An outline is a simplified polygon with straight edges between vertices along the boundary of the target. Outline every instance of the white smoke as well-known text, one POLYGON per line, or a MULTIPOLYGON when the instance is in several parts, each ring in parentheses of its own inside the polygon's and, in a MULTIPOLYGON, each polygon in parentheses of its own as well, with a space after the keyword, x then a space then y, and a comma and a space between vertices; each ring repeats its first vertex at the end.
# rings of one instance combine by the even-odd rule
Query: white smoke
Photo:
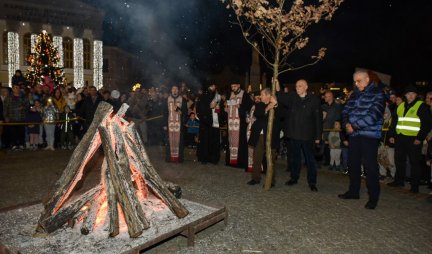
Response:
MULTIPOLYGON (((179 45, 180 40, 188 40, 187 36, 180 34, 183 29, 179 29, 179 19, 194 19, 199 15, 197 5, 199 0, 178 0, 174 1, 162 0, 144 0, 140 1, 136 0, 135 2, 130 1, 126 2, 118 1, 106 1, 120 16, 123 23, 129 26, 125 29, 130 32, 127 36, 132 41, 123 42, 123 46, 131 46, 143 49, 137 54, 144 66, 140 67, 145 73, 151 83, 156 86, 161 84, 172 85, 181 81, 185 81, 189 85, 194 86, 199 84, 198 79, 194 74, 191 68, 193 62, 188 55, 179 45)), ((202 33, 202 31, 193 31, 196 33, 202 33)))

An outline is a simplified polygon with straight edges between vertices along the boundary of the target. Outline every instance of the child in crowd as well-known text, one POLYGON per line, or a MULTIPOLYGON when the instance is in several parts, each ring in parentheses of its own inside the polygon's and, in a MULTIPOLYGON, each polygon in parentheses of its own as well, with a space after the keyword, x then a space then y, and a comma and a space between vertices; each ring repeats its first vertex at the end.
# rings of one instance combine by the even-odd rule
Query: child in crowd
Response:
POLYGON ((61 143, 61 148, 64 149, 72 149, 73 147, 74 141, 73 128, 73 124, 70 120, 74 118, 74 116, 69 106, 65 106, 65 112, 61 114, 61 116, 60 120, 64 121, 61 125, 60 127, 61 131, 61 139, 60 137, 61 143))
POLYGON ((194 112, 191 112, 189 115, 189 119, 186 124, 187 130, 187 146, 195 148, 196 146, 196 142, 195 140, 197 139, 199 132, 199 121, 197 120, 194 112))
MULTIPOLYGON (((38 144, 38 148, 42 148, 44 143, 44 137, 43 139, 44 129, 43 124, 40 124, 39 127, 39 131, 38 144)), ((42 118, 43 112, 43 107, 41 101, 37 99, 35 99, 34 102, 34 106, 33 106, 35 109, 39 114, 42 118)), ((42 123, 42 120, 41 121, 42 123)))
POLYGON ((330 170, 334 169, 338 171, 340 170, 341 154, 341 140, 340 136, 341 126, 341 122, 339 121, 335 121, 334 124, 334 130, 332 130, 329 134, 328 139, 330 151, 330 170))
POLYGON ((44 107, 43 112, 43 119, 45 123, 44 126, 45 131, 46 135, 47 144, 48 144, 45 150, 50 150, 54 151, 55 150, 54 146, 55 132, 55 126, 54 122, 58 119, 58 110, 53 104, 52 98, 47 99, 47 105, 44 107))
MULTIPOLYGON (((38 146, 39 141, 40 129, 40 125, 38 124, 29 124, 28 126, 27 124, 27 129, 29 137, 29 149, 32 150, 36 150, 38 146)), ((25 121, 31 123, 37 123, 42 122, 42 117, 40 113, 35 106, 31 106, 26 116, 25 121)))

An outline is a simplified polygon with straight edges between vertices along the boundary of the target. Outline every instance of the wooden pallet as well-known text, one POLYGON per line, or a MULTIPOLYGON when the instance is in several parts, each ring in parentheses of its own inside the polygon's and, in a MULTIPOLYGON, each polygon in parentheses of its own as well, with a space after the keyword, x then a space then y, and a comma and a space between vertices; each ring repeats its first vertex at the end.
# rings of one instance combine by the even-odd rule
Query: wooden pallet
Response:
POLYGON ((139 254, 143 250, 147 249, 160 243, 172 237, 177 235, 181 235, 187 237, 187 244, 189 248, 194 246, 196 234, 205 229, 223 220, 226 227, 228 220, 228 210, 224 207, 208 215, 189 224, 167 233, 162 235, 135 248, 123 253, 126 254, 139 254))
MULTIPOLYGON (((82 241, 88 237, 92 237, 91 234, 86 236, 82 235, 71 229, 65 229, 43 237, 33 237, 34 227, 37 221, 37 217, 22 217, 23 212, 27 211, 31 214, 36 213, 41 210, 42 205, 31 202, 24 206, 17 206, 0 210, 0 234, 3 238, 0 242, 0 247, 7 248, 13 253, 20 251, 24 253, 32 252, 33 249, 47 250, 46 242, 51 242, 49 248, 53 248, 53 243, 60 243, 55 248, 57 253, 69 253, 77 248, 83 248, 76 250, 82 253, 97 253, 98 250, 93 249, 93 244, 82 241), (12 218, 16 216, 21 220, 15 220, 14 224, 9 223, 7 218, 12 218), (72 244, 77 241, 82 243, 79 247, 72 244), (58 239, 66 239, 63 241, 58 241, 58 239), (21 243, 27 244, 21 247, 21 243), (83 245, 88 244, 88 246, 83 245)), ((159 226, 159 230, 141 238, 110 238, 106 237, 97 239, 98 243, 103 245, 105 241, 111 245, 106 247, 116 253, 120 253, 135 254, 152 247, 170 238, 180 235, 187 237, 187 246, 193 247, 197 233, 219 222, 223 221, 226 226, 228 222, 228 212, 226 207, 217 208, 182 199, 181 201, 192 213, 182 220, 181 223, 175 222, 169 231, 155 222, 155 226, 159 226)), ((102 253, 105 249, 98 249, 102 253)))

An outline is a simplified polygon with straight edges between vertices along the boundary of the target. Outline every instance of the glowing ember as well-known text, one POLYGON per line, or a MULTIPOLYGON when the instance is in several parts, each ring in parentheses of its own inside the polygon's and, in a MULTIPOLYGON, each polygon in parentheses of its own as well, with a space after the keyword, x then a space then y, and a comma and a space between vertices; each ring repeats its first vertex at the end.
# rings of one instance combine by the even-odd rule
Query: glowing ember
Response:
POLYGON ((62 197, 53 211, 53 214, 57 213, 60 208, 70 195, 76 186, 76 185, 81 179, 83 175, 83 171, 85 166, 100 146, 101 144, 101 140, 99 134, 96 134, 94 138, 92 142, 91 141, 92 147, 92 148, 88 149, 95 152, 91 153, 88 153, 80 167, 77 174, 74 179, 70 186, 68 188, 66 192, 62 197))
POLYGON ((98 228, 103 225, 104 225, 107 215, 108 207, 108 203, 106 199, 102 204, 98 212, 95 223, 95 227, 93 228, 98 228))
POLYGON ((88 205, 86 205, 84 206, 79 210, 83 212, 87 210, 88 210, 89 206, 88 208, 88 205))
POLYGON ((134 126, 121 117, 129 107, 124 103, 116 115, 107 114, 93 130, 91 137, 88 131, 87 140, 88 147, 77 146, 76 150, 84 151, 81 155, 73 154, 71 160, 82 161, 77 167, 72 167, 74 174, 65 174, 68 180, 63 188, 58 188, 57 193, 61 193, 57 199, 53 199, 52 205, 43 215, 39 221, 38 229, 42 229, 49 233, 57 229, 64 221, 73 219, 81 223, 81 234, 87 234, 96 230, 105 230, 105 225, 109 225, 109 236, 115 236, 122 232, 128 232, 130 237, 138 237, 146 229, 150 227, 148 219, 155 213, 173 212, 179 218, 183 218, 190 212, 177 200, 157 174, 150 162, 134 126), (76 186, 83 176, 84 168, 102 144, 105 156, 101 168, 100 184, 73 201, 69 201, 70 197, 76 186), (117 209, 109 209, 116 204, 117 209), (150 181, 150 187, 146 181, 150 181), (148 190, 152 187, 152 193, 148 190), (58 223, 52 223, 59 219, 58 223))

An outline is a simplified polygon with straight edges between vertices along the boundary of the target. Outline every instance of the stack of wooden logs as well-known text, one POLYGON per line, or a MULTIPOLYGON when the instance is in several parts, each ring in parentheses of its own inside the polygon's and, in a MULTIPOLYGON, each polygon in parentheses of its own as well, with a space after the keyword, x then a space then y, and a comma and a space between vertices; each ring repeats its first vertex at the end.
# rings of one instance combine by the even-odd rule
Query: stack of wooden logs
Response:
POLYGON ((108 205, 106 218, 109 222, 109 236, 113 237, 119 234, 119 215, 118 206, 122 210, 130 237, 137 237, 150 227, 150 223, 146 217, 139 197, 147 197, 150 192, 163 201, 178 218, 182 218, 188 215, 188 211, 183 205, 170 191, 167 185, 160 177, 151 163, 143 145, 142 141, 133 123, 128 122, 122 118, 128 108, 128 104, 123 104, 117 114, 112 114, 113 110, 110 104, 103 102, 98 106, 92 123, 83 138, 74 151, 69 162, 60 178, 55 185, 52 198, 47 202, 38 222, 37 232, 51 233, 66 224, 82 220, 81 232, 86 235, 94 229, 97 216, 104 201, 108 205), (100 184, 72 200, 71 196, 78 182, 83 176, 83 169, 102 144, 104 154, 104 158, 101 168, 101 180, 100 184))

